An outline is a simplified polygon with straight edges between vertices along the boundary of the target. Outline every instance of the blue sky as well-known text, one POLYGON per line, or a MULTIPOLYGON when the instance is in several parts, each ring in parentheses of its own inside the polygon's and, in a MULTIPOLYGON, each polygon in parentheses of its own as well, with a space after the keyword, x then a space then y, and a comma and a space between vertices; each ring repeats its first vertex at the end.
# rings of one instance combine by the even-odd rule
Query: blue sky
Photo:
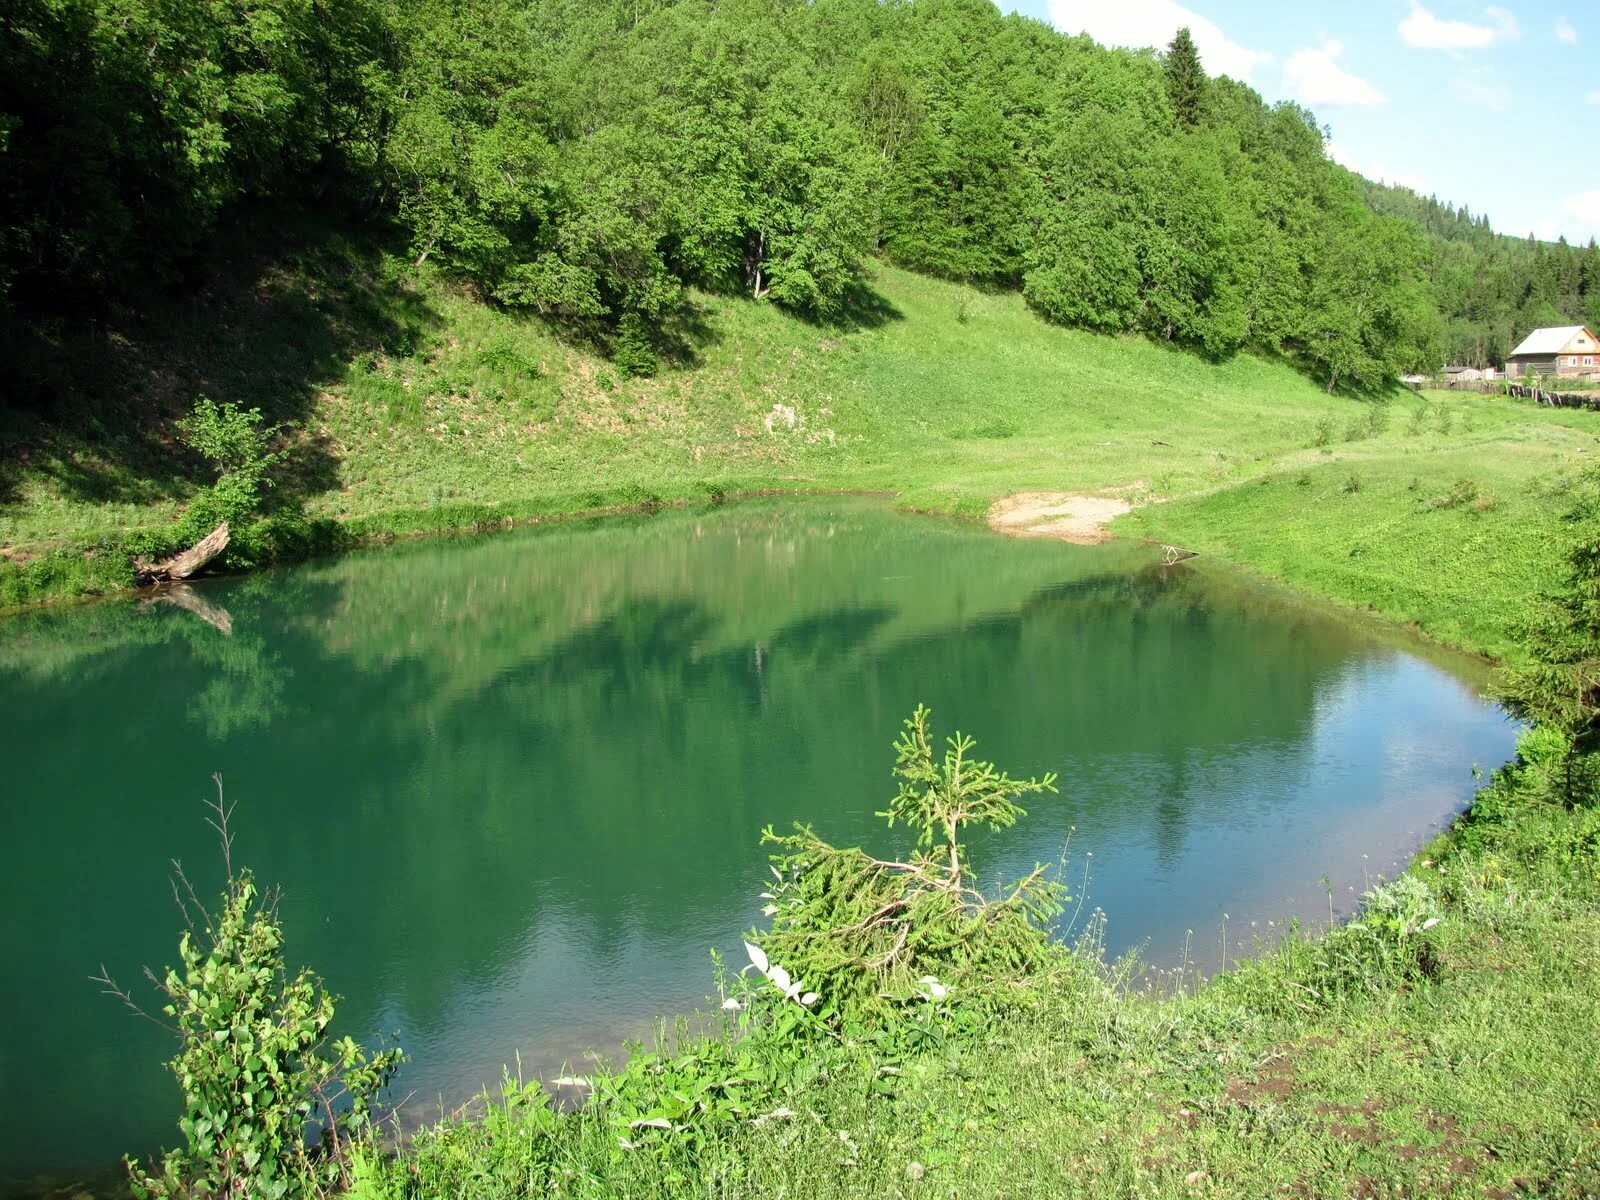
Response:
POLYGON ((1104 44, 1165 47, 1179 25, 1190 25, 1207 71, 1248 81, 1268 102, 1290 99, 1306 104, 1332 130, 1331 155, 1367 176, 1398 183, 1487 215, 1499 232, 1581 242, 1600 236, 1600 6, 1593 0, 1513 0, 1487 6, 1467 0, 1364 0, 1261 3, 1250 0, 1000 0, 1003 7, 1048 21, 1068 33, 1086 32, 1104 44))

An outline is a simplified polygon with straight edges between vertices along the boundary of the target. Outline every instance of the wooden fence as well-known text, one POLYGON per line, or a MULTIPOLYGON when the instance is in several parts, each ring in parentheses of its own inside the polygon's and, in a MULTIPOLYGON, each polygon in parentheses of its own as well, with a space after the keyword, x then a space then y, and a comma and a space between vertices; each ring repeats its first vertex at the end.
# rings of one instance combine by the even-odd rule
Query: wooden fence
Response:
POLYGON ((1600 391, 1559 392, 1517 384, 1506 385, 1506 393, 1513 397, 1533 400, 1537 403, 1564 408, 1586 408, 1591 410, 1600 411, 1600 391))
POLYGON ((1527 399, 1553 407, 1584 408, 1600 411, 1600 390, 1572 390, 1564 391, 1541 387, 1532 387, 1519 382, 1511 382, 1505 379, 1489 380, 1451 380, 1445 377, 1434 377, 1423 383, 1410 385, 1415 390, 1428 389, 1473 392, 1483 394, 1505 395, 1516 398, 1527 399))

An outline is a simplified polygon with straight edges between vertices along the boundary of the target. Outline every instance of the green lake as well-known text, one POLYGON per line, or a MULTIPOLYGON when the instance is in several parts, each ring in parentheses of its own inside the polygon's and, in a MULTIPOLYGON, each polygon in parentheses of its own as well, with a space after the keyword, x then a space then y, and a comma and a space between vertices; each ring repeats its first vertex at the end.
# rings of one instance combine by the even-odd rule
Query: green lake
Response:
POLYGON ((1016 830, 978 851, 987 873, 1014 874, 1064 855, 1075 893, 1089 876, 1076 930, 1102 909, 1109 953, 1140 947, 1154 965, 1217 964, 1223 929, 1243 943, 1290 918, 1346 913, 1367 879, 1392 871, 1470 799, 1474 776, 1511 756, 1516 728, 1477 694, 1475 668, 1202 564, 1166 568, 1150 547, 1007 540, 976 526, 896 513, 881 500, 833 499, 744 504, 412 544, 194 588, 177 600, 97 604, 0 620, 0 707, 6 800, 0 811, 0 1180, 90 1170, 176 1139, 177 1092, 160 1065, 171 1045, 89 981, 101 966, 142 995, 141 967, 172 962, 180 923, 167 880, 176 857, 205 897, 219 889, 222 869, 203 806, 217 771, 236 810, 234 858, 280 887, 291 958, 314 965, 343 997, 341 1030, 396 1038, 412 1056, 398 1083, 415 1120, 497 1081, 505 1063, 544 1077, 649 1030, 653 1017, 695 1011, 711 989, 710 948, 732 951, 760 917, 764 825, 806 820, 832 841, 892 847, 873 814, 891 795, 891 740, 918 701, 931 705, 940 735, 962 728, 1012 773, 1060 772, 1060 795, 1037 798, 1016 830))

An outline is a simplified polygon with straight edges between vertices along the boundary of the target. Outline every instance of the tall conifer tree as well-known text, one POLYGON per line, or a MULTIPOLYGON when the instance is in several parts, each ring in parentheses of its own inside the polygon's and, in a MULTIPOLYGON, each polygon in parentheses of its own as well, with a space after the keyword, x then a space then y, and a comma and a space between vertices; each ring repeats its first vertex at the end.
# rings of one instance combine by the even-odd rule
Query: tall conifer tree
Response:
POLYGON ((1200 123, 1207 78, 1191 36, 1189 28, 1185 26, 1179 29, 1168 49, 1164 64, 1166 88, 1176 120, 1181 126, 1194 127, 1200 123))

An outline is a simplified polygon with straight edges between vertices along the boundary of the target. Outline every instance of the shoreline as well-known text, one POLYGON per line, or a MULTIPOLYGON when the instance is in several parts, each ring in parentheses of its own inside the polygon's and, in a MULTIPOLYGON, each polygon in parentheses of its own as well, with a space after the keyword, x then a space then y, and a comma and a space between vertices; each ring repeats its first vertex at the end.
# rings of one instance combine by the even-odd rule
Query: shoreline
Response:
MULTIPOLYGON (((1093 546, 1120 539, 1165 548, 1160 539, 1116 532, 1109 526, 1131 512, 1158 509, 1166 499, 1140 503, 1082 493, 1043 491, 1018 492, 996 499, 979 515, 947 508, 903 503, 905 491, 887 488, 805 486, 797 487, 752 486, 699 495, 684 495, 580 508, 555 508, 534 512, 540 502, 488 506, 472 505, 469 519, 443 524, 422 524, 420 519, 439 510, 396 509, 343 522, 319 517, 341 535, 334 543, 237 571, 211 574, 184 581, 185 586, 204 588, 214 581, 237 579, 354 553, 371 552, 398 544, 514 531, 571 522, 603 520, 759 500, 840 497, 880 498, 905 514, 984 524, 1002 537, 1053 539, 1072 546, 1093 546)), ((1397 637, 1411 650, 1436 651, 1490 673, 1502 667, 1502 658, 1438 637, 1416 623, 1388 613, 1369 603, 1356 604, 1280 577, 1246 558, 1193 551, 1167 566, 1217 564, 1260 587, 1283 593, 1284 597, 1360 623, 1382 638, 1397 637)), ((156 600, 170 584, 92 592, 65 592, 20 605, 0 606, 0 626, 12 618, 106 601, 156 600)), ((1110 491, 1138 490, 1138 483, 1110 491)), ((95 552, 87 549, 78 552, 87 558, 95 552)))

